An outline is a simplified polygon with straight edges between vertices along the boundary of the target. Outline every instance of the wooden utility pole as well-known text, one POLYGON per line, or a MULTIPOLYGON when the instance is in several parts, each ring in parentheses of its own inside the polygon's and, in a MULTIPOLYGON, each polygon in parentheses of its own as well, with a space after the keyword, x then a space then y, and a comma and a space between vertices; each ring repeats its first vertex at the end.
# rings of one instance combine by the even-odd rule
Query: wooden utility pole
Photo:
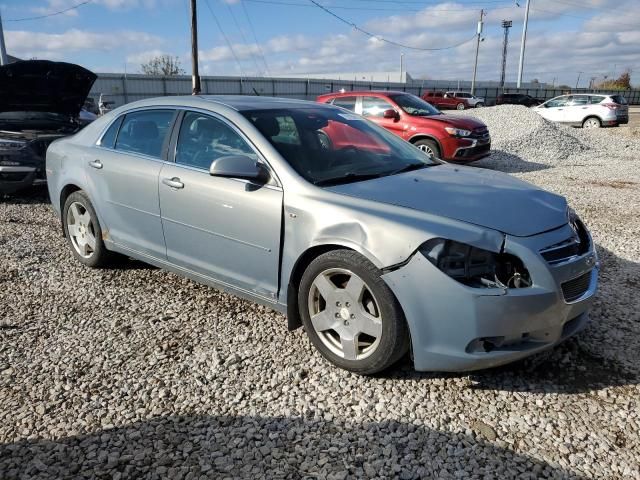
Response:
POLYGON ((190 0, 191 8, 191 42, 192 50, 191 54, 192 58, 192 95, 199 95, 201 91, 200 77, 198 71, 198 54, 197 31, 197 19, 196 0, 190 0))
POLYGON ((477 29, 477 42, 476 47, 475 60, 473 74, 471 89, 472 96, 475 92, 476 77, 479 49, 483 27, 484 10, 480 10, 480 18, 478 22, 477 29))

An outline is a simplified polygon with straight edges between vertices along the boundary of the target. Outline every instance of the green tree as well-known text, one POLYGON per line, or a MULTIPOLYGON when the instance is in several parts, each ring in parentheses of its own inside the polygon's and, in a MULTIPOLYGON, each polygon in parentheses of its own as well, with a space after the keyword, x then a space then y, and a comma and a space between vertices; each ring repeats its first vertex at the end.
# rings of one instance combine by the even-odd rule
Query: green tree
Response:
POLYGON ((181 67, 178 56, 164 55, 156 56, 145 63, 141 64, 141 72, 148 75, 162 75, 166 76, 177 75, 182 75, 186 73, 181 67))

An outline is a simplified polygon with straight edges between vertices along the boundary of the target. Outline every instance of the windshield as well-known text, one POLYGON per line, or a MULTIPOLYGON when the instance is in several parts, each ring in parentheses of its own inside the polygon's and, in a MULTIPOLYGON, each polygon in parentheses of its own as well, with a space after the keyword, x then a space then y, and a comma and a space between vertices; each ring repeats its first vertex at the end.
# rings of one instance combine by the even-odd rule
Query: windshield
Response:
POLYGON ((426 116, 441 115, 442 113, 436 108, 422 99, 416 96, 408 94, 399 94, 397 95, 389 95, 389 98, 393 100, 403 111, 412 116, 426 116))
POLYGON ((359 116, 337 108, 325 108, 308 107, 303 108, 264 110, 242 112, 267 139, 282 156, 300 175, 315 185, 324 186, 355 182, 389 175, 440 164, 410 144, 359 116))

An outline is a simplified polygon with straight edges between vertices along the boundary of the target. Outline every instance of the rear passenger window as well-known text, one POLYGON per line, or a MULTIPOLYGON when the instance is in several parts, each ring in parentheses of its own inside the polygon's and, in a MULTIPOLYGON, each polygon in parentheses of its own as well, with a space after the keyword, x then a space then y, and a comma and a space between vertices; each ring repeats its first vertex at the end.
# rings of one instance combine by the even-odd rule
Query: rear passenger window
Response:
POLYGON ((114 121, 104 134, 100 140, 98 141, 97 145, 107 148, 113 148, 115 143, 117 133, 122 122, 124 116, 120 116, 116 121, 114 121))
POLYGON ((208 170, 213 161, 223 156, 240 155, 248 156, 258 161, 257 155, 239 134, 222 121, 207 115, 191 112, 187 112, 183 119, 176 148, 176 163, 201 169, 208 170))
POLYGON ((598 104, 602 102, 605 98, 604 96, 590 96, 589 99, 589 103, 592 104, 598 104))
POLYGON ((161 157, 162 147, 164 141, 167 135, 175 112, 171 110, 149 110, 126 114, 118 135, 115 148, 121 151, 137 153, 159 158, 161 157))
POLYGON ((347 109, 353 112, 355 112, 356 101, 356 97, 355 96, 351 96, 349 97, 339 97, 334 99, 333 104, 333 105, 347 109))

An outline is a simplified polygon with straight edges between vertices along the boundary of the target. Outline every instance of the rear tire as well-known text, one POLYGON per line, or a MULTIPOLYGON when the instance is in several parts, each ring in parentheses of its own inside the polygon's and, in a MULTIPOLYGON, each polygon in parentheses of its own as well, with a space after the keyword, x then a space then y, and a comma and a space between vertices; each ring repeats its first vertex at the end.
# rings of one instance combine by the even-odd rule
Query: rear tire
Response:
POLYGON ((460 103, 456 105, 456 109, 459 110, 464 110, 465 108, 465 107, 464 103, 460 103))
POLYGON ((583 121, 582 126, 582 127, 586 129, 597 128, 601 128, 602 125, 600 120, 596 117, 588 117, 583 121))
POLYGON ((68 196, 64 204, 62 217, 65 236, 75 259, 84 265, 93 268, 105 267, 112 261, 114 254, 107 250, 102 239, 102 232, 97 215, 87 195, 80 189, 68 196))
POLYGON ((338 367, 363 375, 374 374, 390 367, 406 354, 409 348, 409 333, 401 306, 381 276, 382 272, 359 253, 349 250, 334 250, 321 255, 311 262, 303 274, 298 291, 299 312, 307 334, 315 347, 325 358, 338 367))
POLYGON ((420 139, 413 144, 419 149, 432 158, 441 158, 441 153, 439 148, 436 142, 432 140, 428 139, 420 139))

